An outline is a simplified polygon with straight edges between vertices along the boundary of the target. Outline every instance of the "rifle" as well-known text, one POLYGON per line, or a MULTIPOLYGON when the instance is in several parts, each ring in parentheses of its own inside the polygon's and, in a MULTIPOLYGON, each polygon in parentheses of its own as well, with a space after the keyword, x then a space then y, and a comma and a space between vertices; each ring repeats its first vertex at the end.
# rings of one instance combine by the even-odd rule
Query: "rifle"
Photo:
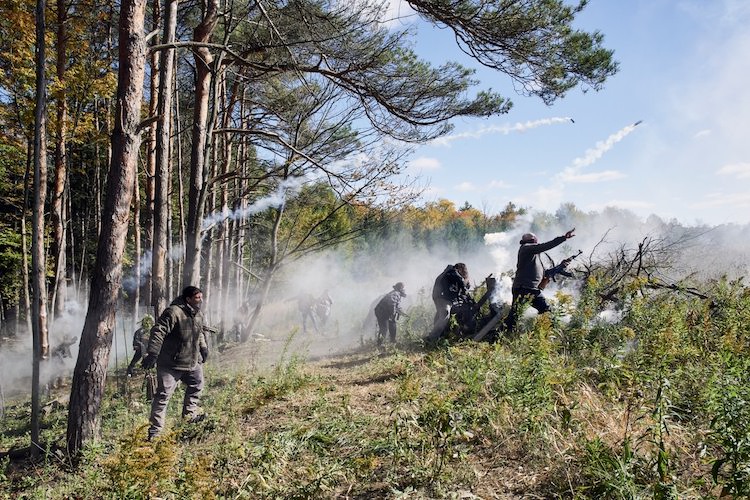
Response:
POLYGON ((551 280, 556 282, 556 276, 561 275, 567 277, 573 277, 573 274, 567 270, 568 265, 583 252, 579 249, 578 253, 564 259, 558 264, 544 271, 543 278, 539 285, 539 289, 543 290, 551 280))

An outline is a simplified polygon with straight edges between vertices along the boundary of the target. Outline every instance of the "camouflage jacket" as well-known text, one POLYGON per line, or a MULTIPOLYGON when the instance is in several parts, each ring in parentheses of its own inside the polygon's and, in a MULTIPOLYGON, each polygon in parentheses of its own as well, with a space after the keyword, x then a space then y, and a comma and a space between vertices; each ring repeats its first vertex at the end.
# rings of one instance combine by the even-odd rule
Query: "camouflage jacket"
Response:
POLYGON ((157 365, 163 367, 179 370, 190 370, 195 369, 201 360, 200 351, 207 348, 204 329, 205 321, 202 312, 191 307, 181 297, 174 300, 170 306, 163 312, 151 330, 147 350, 148 355, 157 355, 157 365))

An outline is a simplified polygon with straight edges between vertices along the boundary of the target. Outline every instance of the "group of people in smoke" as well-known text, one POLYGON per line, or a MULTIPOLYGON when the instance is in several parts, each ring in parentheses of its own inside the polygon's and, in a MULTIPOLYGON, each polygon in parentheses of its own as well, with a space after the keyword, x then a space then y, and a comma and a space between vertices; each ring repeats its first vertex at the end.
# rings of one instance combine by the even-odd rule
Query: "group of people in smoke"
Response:
MULTIPOLYGON (((516 269, 512 285, 512 301, 510 310, 503 323, 503 332, 510 333, 515 330, 521 304, 528 304, 542 314, 549 311, 550 307, 542 293, 544 277, 544 267, 539 256, 544 252, 556 247, 574 236, 574 228, 564 234, 541 244, 534 233, 526 233, 520 238, 516 269)), ((448 266, 436 279, 433 287, 432 296, 436 311, 432 330, 424 340, 428 342, 433 342, 439 339, 445 330, 453 310, 462 302, 469 300, 468 294, 470 286, 467 266, 463 262, 448 266)))
MULTIPOLYGON (((207 325, 202 310, 203 292, 195 286, 187 286, 152 325, 153 319, 147 315, 134 335, 134 357, 127 370, 130 376, 139 358, 145 370, 156 368, 156 390, 152 400, 147 439, 152 439, 162 433, 168 402, 180 381, 186 385, 182 414, 189 422, 199 422, 206 416, 200 409, 200 395, 203 388, 203 366, 209 354, 206 336, 207 325)), ((539 243, 536 234, 525 233, 520 240, 516 270, 512 286, 512 304, 503 326, 504 331, 510 333, 515 329, 521 303, 528 303, 541 314, 549 311, 550 307, 542 294, 544 271, 540 255, 575 236, 573 229, 547 242, 539 243)), ((465 263, 460 262, 446 267, 435 280, 431 295, 436 309, 432 329, 424 340, 430 343, 438 340, 444 332, 454 308, 468 297, 470 286, 468 269, 465 263)), ((377 344, 382 346, 387 333, 391 343, 395 343, 397 332, 397 320, 402 313, 401 300, 407 295, 404 282, 398 282, 375 303, 374 311, 378 326, 377 344)), ((300 309, 306 322, 306 315, 318 303, 310 298, 304 302, 300 299, 300 309)), ((332 301, 326 292, 324 316, 329 316, 332 301)))

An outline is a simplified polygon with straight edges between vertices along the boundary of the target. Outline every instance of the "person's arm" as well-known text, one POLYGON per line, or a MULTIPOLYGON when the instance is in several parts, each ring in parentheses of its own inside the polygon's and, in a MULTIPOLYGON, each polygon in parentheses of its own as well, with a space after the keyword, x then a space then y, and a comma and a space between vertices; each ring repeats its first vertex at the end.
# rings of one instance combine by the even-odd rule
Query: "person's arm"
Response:
POLYGON ((156 356, 158 356, 165 338, 173 329, 177 322, 177 318, 172 311, 171 308, 167 308, 162 314, 151 329, 149 339, 147 350, 147 353, 156 356))
POLYGON ((199 340, 199 350, 201 357, 202 364, 208 360, 209 352, 206 337, 206 330, 202 329, 200 333, 199 340))
POLYGON ((542 243, 530 244, 524 245, 525 250, 530 253, 535 254, 541 253, 551 249, 561 244, 567 240, 575 236, 574 232, 576 228, 572 228, 563 235, 555 238, 549 241, 542 243))

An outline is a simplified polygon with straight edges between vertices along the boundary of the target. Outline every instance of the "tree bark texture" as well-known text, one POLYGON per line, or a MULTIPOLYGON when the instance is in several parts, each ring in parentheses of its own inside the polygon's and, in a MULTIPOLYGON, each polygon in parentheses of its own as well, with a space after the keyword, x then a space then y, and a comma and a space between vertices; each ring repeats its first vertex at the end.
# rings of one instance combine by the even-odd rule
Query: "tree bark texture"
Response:
POLYGON ((204 174, 206 166, 206 155, 209 150, 210 138, 207 132, 208 127, 209 103, 211 80, 211 67, 213 56, 208 48, 199 44, 209 42, 213 31, 218 21, 218 0, 208 0, 202 22, 195 28, 193 40, 199 45, 194 49, 194 57, 196 68, 195 97, 192 138, 190 186, 189 187, 185 266, 183 272, 183 284, 199 286, 200 277, 201 226, 204 213, 205 198, 204 174))
POLYGON ((122 262, 127 232, 140 143, 139 126, 145 73, 146 47, 144 32, 145 0, 123 0, 121 6, 119 32, 119 63, 117 101, 112 139, 112 155, 107 184, 107 194, 102 215, 102 230, 98 244, 87 313, 83 329, 78 357, 73 376, 67 428, 67 446, 70 453, 77 455, 84 443, 96 437, 99 429, 99 412, 105 385, 109 356, 115 329, 115 314, 122 278, 122 262))
POLYGON ((63 314, 66 298, 66 273, 65 192, 67 176, 67 155, 66 151, 67 119, 67 95, 65 86, 67 55, 67 7, 66 0, 57 0, 57 26, 56 69, 59 84, 59 88, 55 95, 55 100, 57 117, 54 160, 54 179, 51 191, 51 215, 53 238, 51 255, 54 260, 54 276, 52 302, 53 319, 63 314))
MULTIPOLYGON (((160 71, 159 80, 157 133, 153 231, 152 264, 152 281, 151 302, 154 318, 158 317, 166 306, 168 232, 170 171, 170 157, 172 102, 173 95, 172 88, 174 65, 174 49, 166 48, 161 51, 159 67, 160 71)), ((174 43, 177 20, 178 0, 167 0, 165 8, 164 44, 174 43)))
POLYGON ((44 209, 46 196, 47 178, 46 111, 46 85, 45 64, 46 60, 45 39, 45 0, 37 0, 35 16, 36 24, 36 91, 34 137, 34 196, 32 230, 32 302, 31 306, 32 330, 32 389, 31 428, 31 457, 37 457, 41 449, 39 441, 40 429, 39 415, 40 407, 40 362, 48 356, 47 308, 45 276, 44 219, 44 209))
MULTIPOLYGON (((149 250, 148 259, 152 259, 154 227, 154 210, 157 136, 157 122, 152 122, 149 127, 146 145, 146 159, 144 191, 145 201, 142 226, 143 232, 143 248, 149 250)), ((150 71, 150 86, 149 117, 158 116, 159 62, 159 53, 155 51, 149 55, 150 71)), ((149 272, 144 274, 141 286, 143 304, 147 305, 151 304, 151 263, 149 263, 149 272)), ((152 30, 157 30, 161 22, 161 13, 160 0, 152 0, 152 30)), ((154 44, 159 44, 159 38, 157 34, 154 38, 154 44)))

